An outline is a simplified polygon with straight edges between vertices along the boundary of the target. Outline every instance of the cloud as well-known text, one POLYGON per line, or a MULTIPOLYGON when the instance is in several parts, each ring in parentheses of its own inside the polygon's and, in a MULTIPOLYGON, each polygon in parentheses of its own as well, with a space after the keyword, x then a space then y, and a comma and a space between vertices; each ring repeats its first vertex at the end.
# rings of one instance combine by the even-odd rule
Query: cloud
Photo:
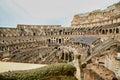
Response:
POLYGON ((76 14, 81 13, 88 12, 92 11, 96 9, 103 9, 108 6, 116 2, 118 2, 118 0, 1 0, 0 3, 0 7, 2 7, 2 9, 0 8, 1 15, 7 16, 3 18, 0 17, 0 18, 2 21, 1 23, 0 21, 0 25, 3 24, 3 26, 5 22, 9 24, 7 25, 15 25, 19 23, 30 24, 60 24, 64 26, 69 26, 73 16, 76 14), (5 21, 10 19, 13 21, 7 22, 5 21), (12 16, 12 18, 10 17, 8 16, 12 16))

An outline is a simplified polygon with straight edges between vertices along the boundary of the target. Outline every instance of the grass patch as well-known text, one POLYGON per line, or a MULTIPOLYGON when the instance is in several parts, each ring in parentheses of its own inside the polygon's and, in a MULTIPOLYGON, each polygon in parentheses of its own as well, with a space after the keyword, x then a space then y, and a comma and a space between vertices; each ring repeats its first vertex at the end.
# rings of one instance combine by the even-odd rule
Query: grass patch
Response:
POLYGON ((74 76, 75 71, 76 71, 75 67, 69 64, 61 63, 57 64, 56 64, 43 67, 35 69, 30 70, 18 71, 13 71, 2 73, 0 73, 0 80, 76 80, 76 78, 74 76))

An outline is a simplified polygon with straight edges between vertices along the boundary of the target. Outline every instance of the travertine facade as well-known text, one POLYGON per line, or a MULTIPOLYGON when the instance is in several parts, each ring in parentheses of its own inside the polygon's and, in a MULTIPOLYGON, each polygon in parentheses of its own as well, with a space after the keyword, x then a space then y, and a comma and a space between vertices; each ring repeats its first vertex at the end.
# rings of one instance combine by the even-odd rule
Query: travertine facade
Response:
POLYGON ((103 10, 95 10, 95 11, 82 14, 79 14, 75 15, 71 23, 71 27, 75 28, 84 27, 91 27, 98 26, 107 25, 115 23, 119 23, 120 21, 120 3, 117 3, 111 6, 107 7, 107 9, 103 10))
POLYGON ((18 23, 17 28, 0 28, 0 60, 3 61, 21 62, 34 63, 44 63, 48 64, 52 63, 65 62, 65 63, 72 62, 74 63, 76 53, 80 54, 82 56, 80 60, 79 66, 81 69, 81 79, 86 80, 118 80, 112 78, 119 78, 120 76, 120 55, 119 57, 120 51, 120 2, 110 6, 104 10, 95 10, 95 11, 83 14, 79 14, 75 15, 71 23, 71 27, 67 28, 63 27, 60 25, 31 25, 19 24, 18 23), (70 49, 76 48, 76 51, 70 49))

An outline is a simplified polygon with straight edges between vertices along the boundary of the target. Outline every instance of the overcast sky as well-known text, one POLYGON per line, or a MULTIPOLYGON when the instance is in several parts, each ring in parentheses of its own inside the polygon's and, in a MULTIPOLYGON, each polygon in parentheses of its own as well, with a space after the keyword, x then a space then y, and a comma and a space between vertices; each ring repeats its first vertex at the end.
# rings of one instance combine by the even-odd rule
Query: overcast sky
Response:
POLYGON ((0 27, 16 27, 17 24, 25 24, 42 25, 55 25, 59 24, 63 26, 63 27, 67 27, 70 26, 70 23, 74 15, 76 14, 88 12, 98 9, 105 9, 106 7, 111 5, 117 2, 119 2, 119 0, 0 0, 0 27))

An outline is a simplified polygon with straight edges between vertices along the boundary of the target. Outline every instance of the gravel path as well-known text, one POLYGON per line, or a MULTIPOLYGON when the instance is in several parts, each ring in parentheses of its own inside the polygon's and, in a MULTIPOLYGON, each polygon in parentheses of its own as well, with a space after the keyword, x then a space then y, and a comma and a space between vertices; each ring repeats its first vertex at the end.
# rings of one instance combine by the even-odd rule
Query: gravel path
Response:
POLYGON ((30 69, 39 68, 47 65, 39 64, 33 64, 25 63, 21 63, 7 62, 0 62, 0 73, 3 72, 11 71, 20 70, 26 70, 30 69))

